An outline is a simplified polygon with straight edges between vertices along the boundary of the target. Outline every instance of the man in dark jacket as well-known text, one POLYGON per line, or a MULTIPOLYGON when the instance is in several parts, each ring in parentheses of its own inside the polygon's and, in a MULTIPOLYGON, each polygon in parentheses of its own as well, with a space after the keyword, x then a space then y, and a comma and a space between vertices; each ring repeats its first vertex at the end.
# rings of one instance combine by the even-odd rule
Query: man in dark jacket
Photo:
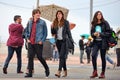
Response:
POLYGON ((80 63, 83 64, 84 63, 83 60, 84 48, 84 40, 85 36, 81 36, 81 40, 80 38, 79 42, 80 54, 80 63))

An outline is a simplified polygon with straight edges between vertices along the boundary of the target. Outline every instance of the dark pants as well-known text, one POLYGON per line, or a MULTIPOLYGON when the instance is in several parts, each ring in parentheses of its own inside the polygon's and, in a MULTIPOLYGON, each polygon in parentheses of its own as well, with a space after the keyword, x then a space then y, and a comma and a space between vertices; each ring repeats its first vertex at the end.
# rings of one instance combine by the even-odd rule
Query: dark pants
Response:
POLYGON ((90 56, 91 52, 86 52, 87 54, 87 60, 90 60, 90 56))
POLYGON ((86 48, 87 60, 90 60, 91 51, 91 47, 87 46, 86 48))
POLYGON ((21 70, 21 62, 22 64, 21 56, 22 46, 20 46, 16 48, 9 46, 8 47, 8 55, 5 62, 4 67, 5 68, 7 68, 12 57, 13 57, 14 51, 16 51, 17 57, 17 72, 20 72, 21 70))
POLYGON ((58 70, 61 71, 63 67, 64 71, 67 70, 66 65, 67 51, 66 53, 67 49, 66 51, 66 45, 65 41, 61 40, 57 40, 56 44, 58 49, 59 57, 59 66, 58 70))
POLYGON ((116 52, 117 58, 117 66, 120 66, 120 48, 116 48, 116 52))
POLYGON ((102 43, 100 42, 98 42, 94 44, 92 51, 92 59, 93 69, 96 70, 97 70, 97 60, 98 52, 100 49, 100 53, 102 62, 102 71, 105 72, 106 64, 106 58, 105 57, 106 53, 106 49, 102 49, 102 43))
MULTIPOLYGON (((28 48, 27 51, 27 57, 29 58, 28 48)), ((27 63, 27 70, 29 70, 29 67, 27 63)), ((33 63, 33 69, 31 70, 34 70, 34 60, 33 63)))
POLYGON ((29 43, 28 46, 28 55, 29 53, 28 58, 28 65, 29 73, 32 74, 33 66, 34 65, 33 62, 35 60, 33 60, 36 53, 38 59, 42 64, 44 67, 46 71, 50 69, 49 68, 46 62, 42 56, 43 46, 44 45, 34 44, 29 43))

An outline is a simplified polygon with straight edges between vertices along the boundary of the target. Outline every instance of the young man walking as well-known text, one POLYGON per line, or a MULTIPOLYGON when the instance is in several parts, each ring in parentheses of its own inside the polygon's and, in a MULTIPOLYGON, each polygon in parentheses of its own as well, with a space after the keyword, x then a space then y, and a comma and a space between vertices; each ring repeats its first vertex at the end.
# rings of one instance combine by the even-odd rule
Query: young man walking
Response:
POLYGON ((27 40, 28 44, 28 55, 29 53, 28 58, 28 71, 29 69, 28 75, 27 73, 25 77, 32 77, 32 73, 33 67, 34 63, 33 65, 33 60, 36 53, 38 60, 42 63, 43 67, 44 65, 46 77, 48 77, 50 72, 49 73, 49 68, 46 62, 42 56, 43 48, 43 43, 46 39, 47 35, 47 28, 46 24, 44 20, 40 19, 40 15, 41 13, 39 9, 34 9, 32 12, 32 20, 31 18, 28 22, 27 28, 25 32, 25 36, 27 40))

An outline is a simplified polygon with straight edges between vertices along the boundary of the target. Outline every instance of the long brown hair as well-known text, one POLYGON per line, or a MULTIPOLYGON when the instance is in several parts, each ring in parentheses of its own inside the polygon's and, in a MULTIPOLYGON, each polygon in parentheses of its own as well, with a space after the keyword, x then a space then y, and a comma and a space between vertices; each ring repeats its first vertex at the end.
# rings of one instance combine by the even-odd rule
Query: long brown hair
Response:
POLYGON ((99 12, 101 15, 101 22, 104 22, 105 20, 101 11, 97 11, 94 15, 92 22, 91 21, 92 27, 98 23, 98 21, 97 16, 99 12))
POLYGON ((55 28, 59 27, 57 26, 63 27, 64 23, 64 19, 65 21, 64 16, 64 15, 62 11, 63 10, 58 10, 56 13, 56 17, 53 22, 53 27, 55 28), (62 14, 62 17, 60 21, 60 25, 57 17, 57 16, 59 12, 62 14))

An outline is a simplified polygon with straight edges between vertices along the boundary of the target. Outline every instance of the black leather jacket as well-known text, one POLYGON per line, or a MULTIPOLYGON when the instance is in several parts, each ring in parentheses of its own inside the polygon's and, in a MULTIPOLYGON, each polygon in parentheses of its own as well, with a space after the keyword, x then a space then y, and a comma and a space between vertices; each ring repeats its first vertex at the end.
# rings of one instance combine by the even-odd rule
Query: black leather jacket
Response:
MULTIPOLYGON (((102 39, 102 49, 107 49, 108 47, 107 39, 110 35, 110 27, 107 21, 105 21, 101 23, 101 27, 102 31, 100 34, 100 36, 102 39)), ((97 41, 96 40, 96 36, 94 36, 95 28, 96 25, 94 25, 91 29, 91 35, 93 38, 93 46, 97 41)))
MULTIPOLYGON (((69 22, 66 20, 65 20, 62 33, 63 41, 65 42, 67 50, 68 48, 68 45, 66 43, 68 36, 69 38, 74 44, 74 41, 72 37, 71 32, 69 26, 69 22)), ((58 28, 51 28, 51 34, 56 36, 55 37, 57 40, 57 34, 58 28)), ((74 53, 74 46, 72 50, 73 50, 74 53)), ((65 51, 67 52, 69 51, 65 51)), ((72 52, 72 54, 73 54, 73 53, 72 52)))
MULTIPOLYGON (((71 32, 69 28, 69 23, 66 19, 65 21, 62 33, 63 41, 65 41, 68 36, 74 43, 71 33, 71 32)), ((54 34, 57 39, 57 34, 58 28, 51 28, 51 33, 53 36, 54 34)))

